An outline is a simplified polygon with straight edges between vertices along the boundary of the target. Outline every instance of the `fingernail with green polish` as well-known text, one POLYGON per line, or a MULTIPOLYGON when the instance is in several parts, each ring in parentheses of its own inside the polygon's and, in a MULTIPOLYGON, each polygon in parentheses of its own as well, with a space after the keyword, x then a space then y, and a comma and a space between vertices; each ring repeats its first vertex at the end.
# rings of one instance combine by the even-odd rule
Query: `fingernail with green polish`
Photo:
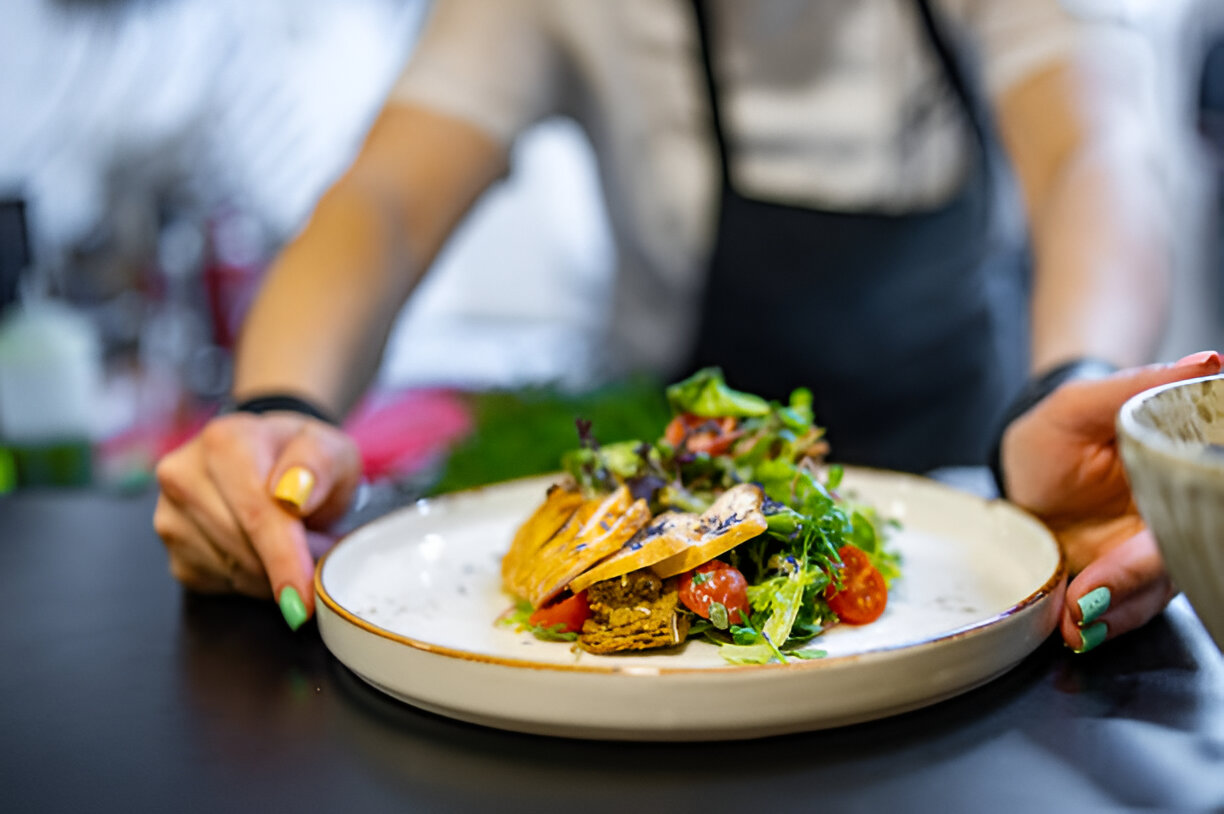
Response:
POLYGON ((303 625, 307 618, 307 612, 304 604, 297 590, 291 586, 287 586, 281 590, 279 598, 279 606, 284 617, 291 629, 295 631, 303 625))
POLYGON ((1107 587, 1101 586, 1087 593, 1077 600, 1083 617, 1079 623, 1081 627, 1095 622, 1109 607, 1111 599, 1111 592, 1107 587))
POLYGON ((1108 630, 1107 624, 1103 622, 1099 622, 1081 630, 1081 646, 1073 650, 1077 653, 1084 653, 1097 647, 1106 639, 1108 630))

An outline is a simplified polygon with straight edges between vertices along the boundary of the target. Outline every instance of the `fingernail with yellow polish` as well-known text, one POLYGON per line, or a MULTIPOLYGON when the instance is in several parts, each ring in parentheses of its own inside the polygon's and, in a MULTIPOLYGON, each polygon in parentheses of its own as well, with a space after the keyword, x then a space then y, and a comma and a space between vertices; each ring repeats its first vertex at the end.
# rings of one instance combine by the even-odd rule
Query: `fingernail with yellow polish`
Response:
POLYGON ((296 631, 304 624, 307 618, 307 612, 301 597, 294 587, 286 586, 281 591, 278 603, 285 620, 292 630, 296 631))
POLYGON ((1096 621, 1109 607, 1111 599, 1111 593, 1108 587, 1101 586, 1085 594, 1077 600, 1082 616, 1079 626, 1083 627, 1096 621))
POLYGON ((274 498, 291 504, 302 510, 309 499, 315 483, 315 477, 311 471, 302 466, 293 466, 284 473, 278 481, 274 490, 274 498))
POLYGON ((1101 621, 1081 630, 1081 644, 1078 648, 1074 648, 1074 653, 1084 653, 1097 647, 1106 639, 1108 631, 1107 624, 1101 621))

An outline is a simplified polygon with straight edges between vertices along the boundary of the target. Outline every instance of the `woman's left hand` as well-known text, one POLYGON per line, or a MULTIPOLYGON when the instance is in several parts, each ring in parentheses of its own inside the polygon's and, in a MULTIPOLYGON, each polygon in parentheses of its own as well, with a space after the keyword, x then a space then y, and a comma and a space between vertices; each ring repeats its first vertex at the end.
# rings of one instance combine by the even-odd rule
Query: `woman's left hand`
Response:
POLYGON ((1052 530, 1064 551, 1071 576, 1059 627, 1065 643, 1080 653, 1145 623, 1162 610, 1176 592, 1169 580, 1153 536, 1142 521, 1131 496, 1117 444, 1115 418, 1122 404, 1135 394, 1166 383, 1219 373, 1223 364, 1219 353, 1209 351, 1191 355, 1173 364, 1130 369, 1101 380, 1069 382, 1014 421, 1004 433, 1000 454, 1009 499, 1037 516, 1052 530))

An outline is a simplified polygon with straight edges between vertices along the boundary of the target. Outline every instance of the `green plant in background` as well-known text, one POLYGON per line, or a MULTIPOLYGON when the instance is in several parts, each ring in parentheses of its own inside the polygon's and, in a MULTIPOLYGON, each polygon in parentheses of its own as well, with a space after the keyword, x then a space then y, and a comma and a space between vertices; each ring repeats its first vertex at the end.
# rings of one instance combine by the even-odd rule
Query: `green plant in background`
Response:
POLYGON ((17 480, 17 476, 15 458, 9 450, 0 446, 0 495, 8 492, 16 488, 17 480))
POLYGON ((438 494, 525 476, 556 471, 561 454, 578 446, 576 419, 589 420, 600 443, 657 437, 672 415, 658 379, 635 378, 581 393, 567 393, 553 387, 475 394, 470 397, 475 427, 474 432, 452 450, 428 493, 438 494))

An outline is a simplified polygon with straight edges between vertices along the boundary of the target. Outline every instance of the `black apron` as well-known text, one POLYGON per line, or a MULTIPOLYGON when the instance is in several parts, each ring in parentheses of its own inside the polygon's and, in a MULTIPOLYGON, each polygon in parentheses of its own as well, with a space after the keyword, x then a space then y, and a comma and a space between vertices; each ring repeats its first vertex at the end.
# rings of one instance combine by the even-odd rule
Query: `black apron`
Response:
POLYGON ((1029 256, 1022 239, 1006 242, 992 197, 1006 180, 987 116, 925 0, 917 0, 923 27, 949 82, 973 122, 978 154, 966 184, 954 199, 936 210, 912 214, 848 213, 816 210, 751 199, 737 192, 731 180, 729 152, 735 147, 724 129, 712 56, 709 11, 701 0, 694 0, 722 175, 721 208, 691 368, 719 365, 731 386, 780 400, 801 385, 812 390, 817 423, 827 427, 832 460, 914 472, 950 465, 985 464, 1000 414, 1027 378, 1029 354, 1028 307, 1029 256))

